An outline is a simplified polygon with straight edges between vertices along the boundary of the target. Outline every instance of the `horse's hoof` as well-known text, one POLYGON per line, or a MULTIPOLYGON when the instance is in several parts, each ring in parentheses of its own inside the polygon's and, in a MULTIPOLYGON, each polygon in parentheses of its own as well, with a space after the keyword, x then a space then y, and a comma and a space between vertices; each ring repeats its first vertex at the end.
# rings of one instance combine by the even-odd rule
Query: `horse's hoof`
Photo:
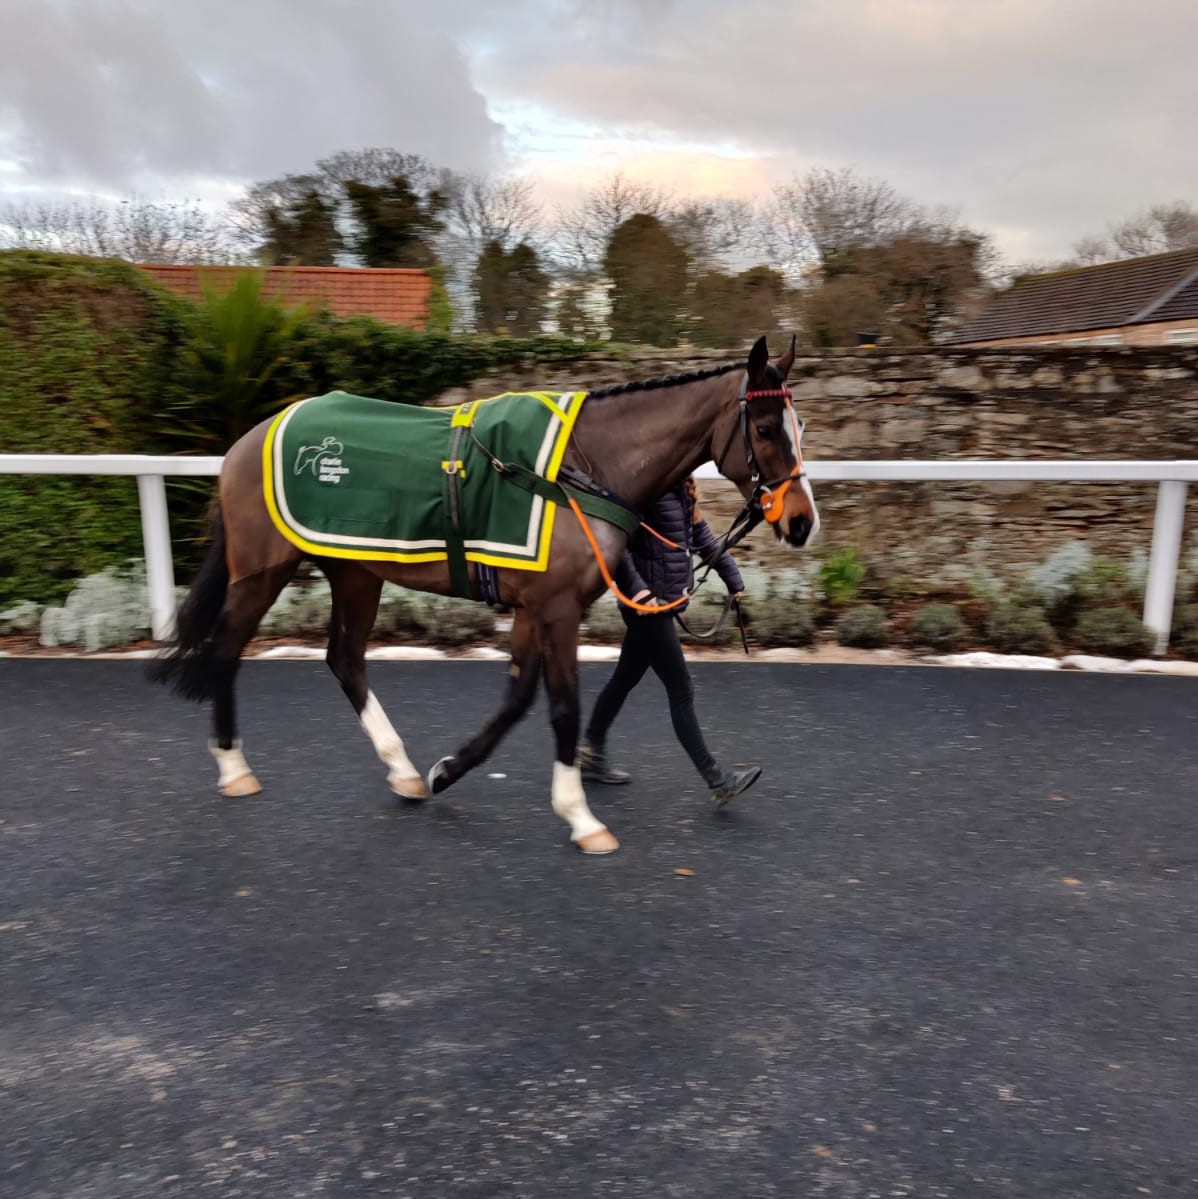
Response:
POLYGON ((429 792, 424 779, 418 775, 406 776, 393 775, 388 775, 388 784, 393 792, 406 800, 413 801, 422 801, 428 798, 429 792))
POLYGON ((231 798, 252 796, 260 793, 263 789, 260 783, 252 773, 246 773, 222 785, 220 789, 222 795, 231 798))
POLYGON ((578 839, 575 843, 582 853, 597 856, 611 854, 620 848, 619 843, 615 836, 605 827, 578 839))
POLYGON ((433 794, 439 794, 447 789, 454 781, 450 776, 447 764, 453 760, 451 755, 441 758, 430 770, 427 779, 429 791, 433 794))

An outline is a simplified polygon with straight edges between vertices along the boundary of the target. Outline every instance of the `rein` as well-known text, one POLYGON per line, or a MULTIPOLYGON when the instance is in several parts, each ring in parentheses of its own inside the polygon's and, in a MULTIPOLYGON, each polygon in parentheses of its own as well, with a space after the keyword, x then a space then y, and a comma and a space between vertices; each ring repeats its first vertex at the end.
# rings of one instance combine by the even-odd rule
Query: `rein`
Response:
MULTIPOLYGON (((684 632, 693 639, 703 641, 714 639, 722 629, 731 611, 735 608, 738 628, 746 654, 749 652, 743 613, 738 600, 729 592, 725 598, 722 611, 710 628, 703 632, 698 632, 690 627, 680 612, 675 613, 675 619, 684 632)), ((641 528, 662 543, 673 549, 683 550, 683 547, 670 540, 642 520, 641 528)), ((688 591, 686 598, 693 599, 705 583, 714 565, 707 564, 702 577, 695 583, 692 570, 693 587, 688 591)), ((720 542, 720 553, 726 549, 726 538, 720 542)))
MULTIPOLYGON (((774 523, 781 519, 783 500, 791 484, 805 476, 801 452, 801 427, 793 408, 791 391, 783 383, 778 388, 749 390, 747 372, 738 395, 738 419, 731 428, 722 452, 714 459, 717 469, 721 469, 740 425, 753 491, 719 542, 718 553, 724 553, 740 542, 763 520, 774 523), (763 481, 749 430, 748 404, 757 398, 782 398, 794 428, 793 444, 798 461, 790 473, 777 479, 763 481)), ((708 566, 692 591, 667 604, 646 605, 624 595, 608 569, 601 549, 574 495, 566 492, 567 500, 586 536, 607 587, 621 603, 635 611, 646 614, 672 611, 689 602, 705 582, 713 566, 708 566)), ((709 630, 699 633, 689 628, 678 612, 674 617, 686 633, 697 640, 710 640, 716 636, 734 607, 744 652, 749 652, 743 611, 738 601, 728 595, 723 611, 709 630)), ((671 548, 681 548, 642 521, 639 526, 671 548)))

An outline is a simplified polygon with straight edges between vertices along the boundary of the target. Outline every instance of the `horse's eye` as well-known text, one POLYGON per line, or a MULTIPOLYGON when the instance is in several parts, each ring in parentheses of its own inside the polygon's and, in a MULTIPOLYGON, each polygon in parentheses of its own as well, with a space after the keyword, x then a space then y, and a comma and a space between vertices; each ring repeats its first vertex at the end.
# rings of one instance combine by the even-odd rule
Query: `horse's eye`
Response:
POLYGON ((755 426, 756 433, 762 440, 767 441, 771 440, 775 436, 775 431, 772 426, 759 424, 755 426))

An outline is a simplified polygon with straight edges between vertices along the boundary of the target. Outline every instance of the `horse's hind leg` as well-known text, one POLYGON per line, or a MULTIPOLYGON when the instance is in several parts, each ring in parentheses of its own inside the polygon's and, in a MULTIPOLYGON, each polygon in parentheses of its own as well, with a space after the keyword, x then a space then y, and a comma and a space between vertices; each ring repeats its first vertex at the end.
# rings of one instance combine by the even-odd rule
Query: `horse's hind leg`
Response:
POLYGON ((511 663, 504 702, 500 710, 481 731, 454 754, 437 762, 429 772, 429 783, 434 793, 440 793, 485 760, 508 730, 526 714, 535 697, 540 671, 540 652, 533 624, 526 609, 517 609, 510 637, 511 663))
POLYGON ((210 749, 218 764, 220 790, 225 796, 236 797, 257 794, 263 789, 246 762, 237 734, 235 684, 243 650, 274 601, 295 572, 297 560, 275 565, 229 584, 218 627, 213 637, 212 654, 213 740, 210 749))
POLYGON ((364 651, 377 614, 383 580, 360 567, 348 562, 330 561, 320 563, 331 585, 333 603, 327 658, 328 664, 354 708, 379 757, 388 768, 388 783, 397 794, 416 801, 428 797, 426 784, 408 757, 402 741, 367 682, 364 651))

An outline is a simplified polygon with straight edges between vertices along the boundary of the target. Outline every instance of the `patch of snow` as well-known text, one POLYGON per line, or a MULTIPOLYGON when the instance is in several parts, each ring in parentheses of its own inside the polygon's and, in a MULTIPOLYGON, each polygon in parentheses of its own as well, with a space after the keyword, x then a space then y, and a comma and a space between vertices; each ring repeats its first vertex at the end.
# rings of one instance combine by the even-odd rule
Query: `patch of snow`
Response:
POLYGON ((1006 655, 984 651, 963 653, 940 656, 930 659, 941 665, 964 667, 999 668, 1025 670, 1060 670, 1061 664, 1058 659, 1028 655, 1006 655))

